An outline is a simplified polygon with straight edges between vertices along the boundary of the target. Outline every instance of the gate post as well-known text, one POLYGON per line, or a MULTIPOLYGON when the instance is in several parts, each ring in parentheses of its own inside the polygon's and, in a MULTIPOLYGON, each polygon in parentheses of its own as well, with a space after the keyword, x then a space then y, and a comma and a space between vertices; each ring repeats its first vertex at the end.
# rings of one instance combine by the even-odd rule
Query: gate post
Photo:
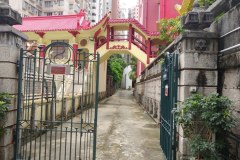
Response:
POLYGON ((13 159, 14 151, 14 130, 16 122, 16 98, 18 94, 17 87, 18 89, 17 62, 19 58, 20 48, 24 47, 27 37, 19 31, 12 27, 11 25, 20 24, 21 20, 20 15, 15 11, 10 8, 10 6, 2 1, 0 4, 0 11, 6 9, 12 10, 8 13, 9 14, 13 12, 16 14, 14 15, 4 15, 8 12, 0 12, 0 56, 0 93, 5 92, 11 94, 13 97, 11 105, 9 105, 7 114, 6 115, 5 131, 4 135, 0 139, 0 160, 6 160, 13 159))
MULTIPOLYGON (((199 93, 205 95, 207 95, 214 92, 215 94, 217 91, 217 61, 218 45, 217 34, 203 31, 185 31, 179 38, 177 44, 176 42, 177 49, 179 52, 180 65, 179 71, 180 69, 179 76, 180 74, 179 81, 179 94, 178 101, 182 102, 194 93, 199 93)), ((188 140, 184 135, 182 127, 178 125, 177 130, 179 136, 178 141, 178 153, 177 157, 181 159, 188 158, 190 155, 189 151, 190 149, 187 144, 188 140)))

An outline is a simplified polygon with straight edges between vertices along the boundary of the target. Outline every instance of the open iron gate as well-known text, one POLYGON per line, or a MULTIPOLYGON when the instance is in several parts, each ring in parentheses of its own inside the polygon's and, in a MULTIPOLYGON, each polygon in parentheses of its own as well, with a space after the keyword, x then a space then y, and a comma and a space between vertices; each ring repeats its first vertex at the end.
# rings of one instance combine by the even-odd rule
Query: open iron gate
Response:
POLYGON ((167 53, 165 57, 164 62, 162 66, 161 77, 161 89, 160 120, 160 144, 163 151, 167 160, 175 160, 176 158, 175 130, 174 117, 174 108, 176 107, 177 97, 178 74, 178 54, 174 53, 167 53))
POLYGON ((18 92, 17 118, 15 146, 15 152, 14 159, 25 160, 30 160, 34 159, 43 160, 91 160, 96 158, 96 136, 97 122, 98 100, 99 64, 99 55, 84 53, 63 42, 54 42, 45 48, 41 47, 35 51, 21 50, 18 71, 19 71, 18 92))

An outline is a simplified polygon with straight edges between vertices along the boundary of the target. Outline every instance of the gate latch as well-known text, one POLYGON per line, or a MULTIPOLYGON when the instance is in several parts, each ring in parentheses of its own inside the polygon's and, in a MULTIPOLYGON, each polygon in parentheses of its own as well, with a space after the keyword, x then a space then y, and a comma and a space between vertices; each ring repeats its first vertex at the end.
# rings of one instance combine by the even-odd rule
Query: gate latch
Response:
POLYGON ((165 86, 165 96, 167 97, 169 92, 169 88, 167 83, 165 86))

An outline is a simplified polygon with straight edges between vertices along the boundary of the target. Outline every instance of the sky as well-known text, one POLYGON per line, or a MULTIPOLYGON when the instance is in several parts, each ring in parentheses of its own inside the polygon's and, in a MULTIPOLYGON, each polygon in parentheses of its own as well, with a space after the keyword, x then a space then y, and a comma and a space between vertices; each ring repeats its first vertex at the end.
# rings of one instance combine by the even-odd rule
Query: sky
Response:
POLYGON ((130 8, 136 6, 138 0, 120 0, 120 3, 124 3, 128 4, 128 5, 130 8))

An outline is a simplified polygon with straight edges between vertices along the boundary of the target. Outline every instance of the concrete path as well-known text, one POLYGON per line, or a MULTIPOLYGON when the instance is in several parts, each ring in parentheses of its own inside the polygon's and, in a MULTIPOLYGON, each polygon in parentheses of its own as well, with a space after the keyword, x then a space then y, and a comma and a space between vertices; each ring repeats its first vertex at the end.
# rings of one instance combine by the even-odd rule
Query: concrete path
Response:
POLYGON ((132 95, 132 91, 119 90, 116 94, 102 101, 99 105, 98 127, 97 148, 97 160, 164 160, 163 155, 159 143, 159 127, 142 109, 134 100, 134 98, 132 95))

